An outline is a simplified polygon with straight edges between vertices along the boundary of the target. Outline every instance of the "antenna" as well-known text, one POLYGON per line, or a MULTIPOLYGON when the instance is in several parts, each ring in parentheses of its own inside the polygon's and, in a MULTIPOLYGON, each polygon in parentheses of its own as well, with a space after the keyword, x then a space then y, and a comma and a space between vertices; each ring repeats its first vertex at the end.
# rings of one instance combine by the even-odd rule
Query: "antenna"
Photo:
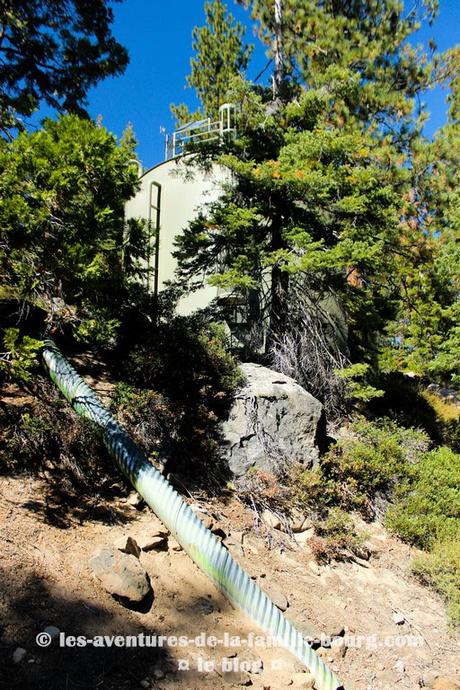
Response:
POLYGON ((274 62, 275 64, 273 78, 273 96, 274 100, 280 97, 284 80, 284 52, 283 29, 283 11, 282 0, 274 0, 274 18, 275 24, 274 29, 275 33, 274 46, 274 62))

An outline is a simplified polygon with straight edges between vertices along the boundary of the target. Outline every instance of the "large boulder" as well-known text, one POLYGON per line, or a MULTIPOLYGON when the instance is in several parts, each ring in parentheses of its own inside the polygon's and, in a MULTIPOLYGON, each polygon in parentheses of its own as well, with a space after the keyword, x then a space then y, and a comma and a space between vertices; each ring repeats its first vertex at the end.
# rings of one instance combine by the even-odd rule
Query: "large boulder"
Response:
POLYGON ((302 388, 294 379, 257 364, 245 363, 240 366, 245 380, 245 385, 236 395, 227 420, 222 425, 222 442, 223 454, 234 477, 241 477, 252 467, 265 471, 276 472, 286 463, 297 461, 310 468, 318 459, 318 450, 315 444, 318 425, 322 412, 322 404, 302 388))
POLYGON ((97 548, 89 560, 90 567, 94 575, 98 578, 105 590, 114 596, 119 597, 132 603, 140 603, 153 592, 148 575, 134 555, 123 553, 114 547, 103 546, 97 548))

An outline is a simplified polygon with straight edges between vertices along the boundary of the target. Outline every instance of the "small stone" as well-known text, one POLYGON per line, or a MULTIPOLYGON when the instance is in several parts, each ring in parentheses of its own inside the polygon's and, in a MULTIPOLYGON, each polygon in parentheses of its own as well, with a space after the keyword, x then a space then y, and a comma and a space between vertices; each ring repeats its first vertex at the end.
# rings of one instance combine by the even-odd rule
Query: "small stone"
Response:
POLYGON ((44 632, 48 634, 52 640, 59 638, 60 633, 60 629, 53 625, 50 625, 44 628, 44 632))
POLYGON ((170 536, 168 539, 168 545, 169 549, 173 551, 178 552, 182 550, 182 547, 177 541, 174 537, 170 536))
POLYGON ((126 504, 133 508, 137 509, 140 508, 143 503, 143 498, 137 492, 133 491, 128 496, 126 500, 126 504))
POLYGON ((314 688, 314 679, 312 675, 308 673, 303 672, 294 673, 291 677, 291 683, 294 688, 305 689, 309 689, 314 688))
POLYGON ((460 690, 460 686, 459 682, 447 677, 438 677, 435 681, 432 686, 432 690, 460 690))
POLYGON ((137 540, 138 545, 142 551, 149 551, 160 548, 166 544, 166 536, 144 536, 142 537, 138 537, 137 540))
MULTIPOLYGON (((302 617, 298 613, 296 616, 295 612, 291 617, 288 612, 287 616, 295 628, 297 632, 298 632, 311 643, 314 641, 318 641, 319 642, 320 636, 318 632, 310 622, 310 621, 302 617)), ((303 668, 299 670, 303 670, 303 668)))
POLYGON ((112 547, 99 547, 90 558, 89 563, 93 573, 99 580, 106 591, 114 596, 134 602, 141 602, 153 591, 147 574, 138 561, 133 555, 123 553, 112 547))
POLYGON ((166 677, 165 676, 166 674, 161 669, 157 668, 155 668, 153 672, 153 676, 158 680, 161 680, 166 677))
POLYGON ((402 614, 398 612, 394 612, 392 616, 393 622, 397 625, 401 625, 405 624, 406 620, 404 616, 402 614))
POLYGON ((211 530, 214 525, 214 520, 211 515, 207 514, 202 514, 204 515, 199 515, 199 517, 203 524, 207 529, 211 530))
POLYGON ((394 668, 398 673, 403 674, 405 673, 406 669, 404 662, 400 659, 395 663, 394 668))
POLYGON ((265 524, 274 529, 281 529, 281 522, 279 518, 271 511, 266 509, 262 512, 261 517, 262 520, 265 524))
POLYGON ((124 535, 116 540, 114 543, 115 548, 124 553, 132 555, 139 558, 141 550, 135 539, 130 536, 124 535))
POLYGON ((140 681, 140 686, 143 688, 148 689, 150 688, 150 684, 148 680, 146 679, 144 679, 140 681))
POLYGON ((315 532, 314 526, 309 528, 303 531, 299 531, 294 537, 296 542, 301 545, 305 544, 306 542, 314 536, 315 532))
POLYGON ((16 664, 20 663, 25 657, 27 653, 25 649, 21 647, 17 647, 14 652, 12 656, 13 663, 16 664))
POLYGON ((344 638, 340 637, 336 637, 338 638, 333 639, 331 643, 331 649, 335 652, 338 657, 345 657, 347 649, 346 643, 344 638))
POLYGON ((268 583, 263 585, 263 590, 279 610, 285 611, 289 606, 289 602, 285 594, 268 583))

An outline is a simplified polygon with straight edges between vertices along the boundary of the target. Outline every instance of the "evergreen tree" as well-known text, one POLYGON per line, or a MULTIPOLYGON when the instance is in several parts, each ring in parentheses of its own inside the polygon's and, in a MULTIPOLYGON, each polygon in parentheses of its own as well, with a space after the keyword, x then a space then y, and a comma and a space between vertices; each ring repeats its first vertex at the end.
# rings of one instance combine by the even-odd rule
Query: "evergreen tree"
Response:
POLYGON ((409 195, 410 202, 402 225, 407 253, 398 256, 398 267, 404 299, 399 300, 397 318, 389 325, 390 343, 383 353, 384 365, 391 369, 408 369, 422 375, 434 376, 444 384, 458 384, 460 380, 460 256, 460 165, 460 52, 458 48, 448 52, 439 70, 439 78, 450 83, 448 123, 436 133, 433 142, 419 142, 412 157, 413 171, 413 185, 409 195))
POLYGON ((0 0, 0 125, 4 132, 18 123, 17 116, 29 116, 42 101, 62 112, 71 112, 83 114, 88 90, 105 77, 122 73, 128 62, 127 51, 112 37, 111 28, 113 17, 110 0, 0 0))
MULTIPOLYGON (((420 125, 414 112, 414 96, 425 87, 433 69, 426 59, 407 45, 406 38, 418 27, 415 14, 404 18, 402 6, 393 0, 352 2, 312 0, 293 3, 285 0, 282 9, 284 91, 275 103, 270 89, 258 94, 251 85, 238 81, 226 97, 240 106, 237 141, 214 151, 214 160, 232 170, 234 184, 226 188, 224 195, 204 212, 177 241, 181 279, 191 279, 205 269, 211 281, 234 291, 263 290, 268 272, 271 293, 268 304, 272 345, 284 335, 293 305, 289 298, 290 285, 302 281, 311 288, 311 300, 318 302, 317 295, 333 293, 345 312, 349 327, 349 347, 354 361, 372 363, 381 345, 384 327, 394 316, 400 293, 399 276, 394 274, 395 258, 405 252, 401 218, 414 210, 407 198, 412 187, 411 155, 419 138, 420 125)), ((274 3, 261 1, 250 3, 267 44, 279 49, 274 3)))
POLYGON ((176 118, 181 124, 191 119, 197 119, 203 115, 213 118, 217 118, 220 105, 224 102, 229 83, 232 77, 241 73, 246 69, 252 52, 252 47, 245 44, 244 39, 245 29, 240 22, 236 22, 232 14, 227 11, 227 6, 220 0, 207 0, 205 4, 206 24, 202 27, 194 27, 192 34, 192 46, 195 54, 191 61, 191 72, 187 79, 187 84, 194 88, 201 104, 201 111, 191 114, 185 105, 172 106, 172 111, 176 118))
POLYGON ((115 331, 128 290, 125 268, 131 236, 124 229, 124 202, 133 195, 137 182, 137 166, 132 164, 134 157, 132 133, 128 132, 120 143, 104 127, 68 114, 55 121, 47 119, 42 129, 32 134, 22 133, 11 143, 4 142, 0 148, 0 266, 2 280, 2 297, 11 297, 22 303, 37 305, 46 311, 51 323, 71 323, 79 336, 91 338, 93 333, 102 339, 115 331))

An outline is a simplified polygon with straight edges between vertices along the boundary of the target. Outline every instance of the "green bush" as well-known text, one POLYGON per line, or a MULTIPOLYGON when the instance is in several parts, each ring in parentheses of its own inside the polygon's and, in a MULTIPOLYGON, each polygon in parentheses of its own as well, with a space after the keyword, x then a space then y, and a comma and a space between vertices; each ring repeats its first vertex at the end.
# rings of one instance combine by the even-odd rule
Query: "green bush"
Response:
MULTIPOLYGON (((144 409, 136 424, 140 424, 142 415, 151 419, 150 426, 152 437, 155 433, 153 418, 155 400, 151 400, 150 410, 143 403, 141 397, 153 392, 161 397, 165 410, 158 410, 164 422, 162 430, 164 442, 158 448, 170 462, 167 468, 186 472, 199 481, 209 481, 212 476, 222 474, 218 459, 218 423, 225 415, 234 392, 241 378, 237 363, 230 353, 224 328, 219 324, 207 324, 201 316, 183 317, 167 315, 157 325, 151 333, 144 333, 142 339, 130 348, 124 360, 122 374, 126 383, 137 391, 133 402, 144 409)), ((132 406, 125 404, 124 415, 133 413, 132 406)), ((135 433, 137 429, 127 425, 135 433)))
POLYGON ((389 498, 393 495, 396 487, 409 481, 413 473, 415 465, 429 447, 428 437, 422 432, 414 429, 407 429, 400 427, 390 420, 383 419, 373 422, 363 420, 350 425, 347 436, 339 440, 323 459, 321 466, 321 475, 325 477, 333 491, 329 491, 332 501, 345 509, 356 509, 371 516, 373 512, 372 503, 378 493, 383 494, 389 498))
POLYGON ((2 371, 11 379, 19 382, 26 383, 30 380, 32 371, 38 362, 38 355, 43 345, 42 341, 30 337, 26 335, 21 336, 19 328, 6 328, 4 332, 3 343, 5 350, 0 357, 0 371, 2 371))
POLYGON ((414 468, 411 482, 401 486, 397 503, 389 508, 386 520, 388 526, 406 541, 425 549, 431 548, 437 541, 458 537, 460 529, 460 456, 445 446, 424 455, 414 468))
POLYGON ((373 422, 362 420, 352 423, 349 427, 346 436, 340 439, 323 457, 319 466, 311 470, 306 470, 300 465, 294 466, 291 470, 289 481, 294 502, 319 514, 324 514, 330 506, 338 506, 346 510, 358 510, 368 517, 374 516, 374 502, 378 494, 390 499, 394 494, 397 487, 410 481, 416 463, 429 449, 429 440, 426 434, 414 429, 401 428, 389 419, 381 419, 373 422))
POLYGON ((312 549, 316 559, 320 561, 341 560, 345 560, 349 558, 351 553, 358 556, 364 555, 363 544, 364 536, 356 534, 353 522, 350 516, 342 510, 338 508, 332 508, 325 519, 316 521, 315 526, 316 536, 309 539, 309 544, 312 549))
POLYGON ((436 544, 431 553, 425 554, 414 560, 412 567, 413 572, 425 583, 436 589, 447 601, 448 612, 453 625, 460 626, 460 535, 453 541, 444 541, 436 544))

